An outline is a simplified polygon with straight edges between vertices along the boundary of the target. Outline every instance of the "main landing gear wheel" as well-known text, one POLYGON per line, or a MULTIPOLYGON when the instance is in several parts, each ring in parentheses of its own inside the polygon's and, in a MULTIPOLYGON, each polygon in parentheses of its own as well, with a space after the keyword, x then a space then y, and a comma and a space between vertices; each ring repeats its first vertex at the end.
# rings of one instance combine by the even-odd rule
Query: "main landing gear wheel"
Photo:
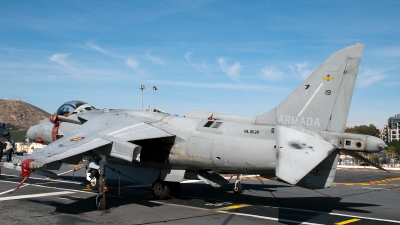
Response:
POLYGON ((166 199, 167 195, 170 195, 171 190, 168 184, 167 186, 165 181, 158 180, 154 182, 152 186, 152 193, 155 199, 160 200, 166 199))
POLYGON ((90 176, 91 178, 90 182, 90 186, 92 190, 98 190, 100 184, 99 179, 99 174, 97 170, 93 170, 90 176))

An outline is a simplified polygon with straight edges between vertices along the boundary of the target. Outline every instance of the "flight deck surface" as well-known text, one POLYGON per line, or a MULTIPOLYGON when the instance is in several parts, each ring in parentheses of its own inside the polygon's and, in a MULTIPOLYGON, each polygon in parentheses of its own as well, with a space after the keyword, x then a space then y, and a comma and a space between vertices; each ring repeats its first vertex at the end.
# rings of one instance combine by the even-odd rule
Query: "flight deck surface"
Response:
POLYGON ((218 189, 213 188, 201 182, 193 181, 186 181, 182 184, 182 190, 180 199, 154 200, 150 188, 140 184, 126 186, 110 185, 110 189, 106 194, 106 208, 110 212, 105 214, 94 209, 94 204, 97 192, 85 189, 86 183, 84 169, 74 171, 74 166, 64 165, 58 172, 60 179, 54 180, 33 175, 18 191, 12 194, 7 194, 17 186, 20 180, 19 171, 2 168, 2 174, 0 178, 0 224, 111 224, 245 224, 390 224, 400 223, 400 170, 387 173, 369 169, 339 169, 335 179, 335 185, 329 189, 310 190, 262 178, 255 176, 246 176, 242 181, 244 192, 240 194, 233 194, 232 187, 236 176, 231 177, 230 184, 218 189))

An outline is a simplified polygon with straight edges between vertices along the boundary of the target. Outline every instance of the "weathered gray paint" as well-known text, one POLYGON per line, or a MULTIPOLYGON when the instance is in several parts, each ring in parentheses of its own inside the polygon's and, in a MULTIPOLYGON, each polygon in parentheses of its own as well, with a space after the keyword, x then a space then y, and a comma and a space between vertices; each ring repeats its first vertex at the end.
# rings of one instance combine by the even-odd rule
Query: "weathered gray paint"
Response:
MULTIPOLYGON (((154 174, 163 169, 170 171, 184 171, 188 174, 204 173, 206 171, 217 173, 227 172, 253 174, 275 174, 281 179, 287 182, 313 188, 331 186, 336 169, 337 154, 340 149, 375 152, 384 147, 384 142, 371 136, 348 134, 343 133, 346 122, 364 44, 357 44, 338 51, 329 58, 280 104, 273 109, 259 116, 245 118, 222 114, 198 111, 193 111, 182 117, 150 112, 126 110, 98 110, 80 113, 78 121, 87 121, 74 130, 67 132, 63 138, 23 159, 30 158, 36 159, 31 163, 38 167, 76 155, 92 153, 96 155, 102 153, 120 160, 117 164, 125 166, 127 171, 131 168, 131 173, 140 173, 140 169, 136 165, 150 169, 151 180, 155 179, 154 174), (204 127, 212 113, 215 120, 211 126, 204 127), (139 148, 134 146, 141 146, 140 159, 138 154, 139 148), (132 163, 136 156, 140 162, 132 163), (349 140, 356 144, 345 145, 349 140), (105 137, 117 138, 117 142, 105 137), (126 145, 122 145, 123 142, 130 142, 126 145), (159 157, 165 155, 165 159, 159 157)), ((174 173, 172 180, 183 179, 183 172, 174 173)))

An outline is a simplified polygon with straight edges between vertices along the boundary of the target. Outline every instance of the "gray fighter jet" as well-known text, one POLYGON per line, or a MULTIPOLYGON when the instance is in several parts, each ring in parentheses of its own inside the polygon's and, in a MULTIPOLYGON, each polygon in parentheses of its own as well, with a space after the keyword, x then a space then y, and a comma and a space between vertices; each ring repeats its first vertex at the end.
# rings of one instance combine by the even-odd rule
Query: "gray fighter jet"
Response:
MULTIPOLYGON (((84 158, 89 162, 90 176, 93 186, 100 185, 96 206, 100 209, 102 204, 101 197, 104 189, 106 173, 108 177, 116 172, 126 174, 135 182, 153 184, 153 195, 160 200, 167 196, 178 197, 180 190, 180 183, 185 179, 200 179, 214 187, 219 187, 229 182, 219 174, 255 174, 259 174, 264 177, 276 177, 283 182, 311 189, 326 188, 331 186, 335 175, 340 151, 361 158, 356 152, 377 152, 387 146, 381 139, 372 136, 344 133, 346 123, 364 45, 356 44, 338 51, 329 58, 280 104, 266 113, 252 117, 241 117, 201 111, 192 111, 184 117, 153 112, 126 110, 97 109, 86 103, 77 101, 65 103, 52 118, 50 122, 43 122, 41 126, 32 128, 28 133, 31 139, 42 138, 52 143, 28 156, 17 158, 6 167, 20 169, 25 181, 32 172, 55 177, 49 170, 59 169, 62 163, 77 164, 84 158)), ((232 189, 239 194, 243 189, 239 178, 232 189)))

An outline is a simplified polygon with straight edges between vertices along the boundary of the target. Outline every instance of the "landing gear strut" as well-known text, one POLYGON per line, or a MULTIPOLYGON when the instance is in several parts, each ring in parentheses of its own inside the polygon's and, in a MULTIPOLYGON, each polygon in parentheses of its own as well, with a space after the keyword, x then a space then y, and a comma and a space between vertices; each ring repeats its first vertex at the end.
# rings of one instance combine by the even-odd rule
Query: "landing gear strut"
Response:
POLYGON ((160 180, 155 181, 152 186, 152 193, 155 199, 160 200, 167 199, 165 198, 171 197, 176 198, 179 196, 181 189, 180 183, 178 182, 171 182, 163 181, 159 179, 160 180))
POLYGON ((237 174, 237 179, 233 187, 233 192, 236 193, 242 193, 243 191, 243 187, 240 182, 241 182, 241 181, 243 178, 242 174, 237 174))
POLYGON ((106 156, 104 155, 100 155, 100 159, 99 163, 100 167, 99 173, 100 172, 99 176, 97 180, 99 181, 99 192, 97 196, 96 197, 95 207, 97 210, 101 210, 104 212, 102 213, 106 213, 109 212, 105 210, 105 202, 106 204, 105 196, 105 192, 108 188, 106 185, 106 177, 105 172, 106 160, 106 156))

